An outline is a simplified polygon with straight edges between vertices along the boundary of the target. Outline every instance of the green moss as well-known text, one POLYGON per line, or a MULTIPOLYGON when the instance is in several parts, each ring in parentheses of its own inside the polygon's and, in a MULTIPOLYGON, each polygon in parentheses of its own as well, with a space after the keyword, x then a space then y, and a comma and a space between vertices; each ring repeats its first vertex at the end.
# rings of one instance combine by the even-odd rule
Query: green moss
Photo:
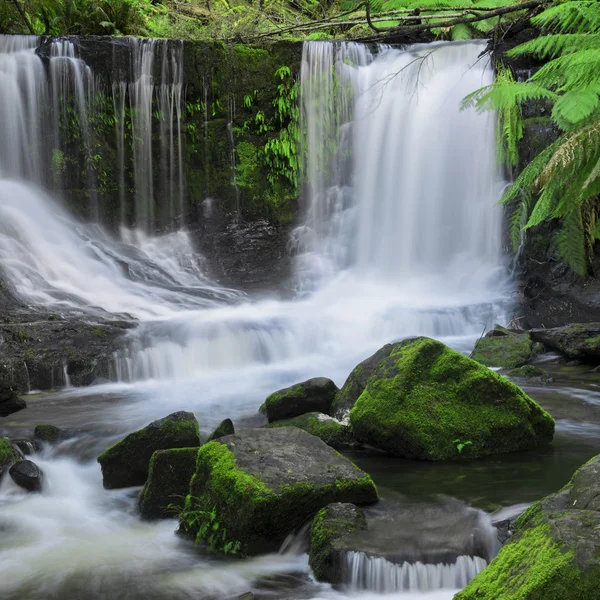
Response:
POLYGON ((381 363, 356 402, 350 414, 350 420, 357 438, 399 456, 432 460, 469 458, 530 448, 553 439, 554 420, 518 387, 506 379, 442 344, 429 338, 418 338, 396 344, 390 356, 381 363), (456 439, 472 442, 459 454, 454 443, 456 439))
POLYGON ((267 412, 267 407, 276 405, 283 399, 290 397, 305 397, 306 395, 304 388, 300 385, 294 387, 290 387, 283 390, 280 390, 269 395, 259 409, 259 412, 267 412), (264 405, 264 411, 262 409, 264 405))
POLYGON ((34 432, 34 437, 48 443, 55 442, 59 440, 62 437, 63 433, 61 429, 53 425, 47 424, 40 424, 35 427, 34 432))
POLYGON ((138 498, 138 506, 142 516, 149 519, 175 517, 184 507, 185 499, 189 491, 190 482, 195 470, 198 448, 179 448, 175 449, 160 450, 153 453, 149 467, 148 478, 138 498))
POLYGON ((533 365, 525 365, 518 368, 512 369, 508 371, 508 375, 515 377, 541 377, 545 375, 545 372, 540 368, 533 365))
POLYGON ((0 472, 7 466, 20 459, 17 453, 16 453, 7 437, 2 437, 4 438, 0 438, 0 472))
MULTIPOLYGON (((554 523, 562 519, 569 519, 569 514, 550 516, 545 516, 539 512, 533 511, 529 518, 529 526, 519 533, 507 544, 485 570, 478 575, 464 590, 455 596, 455 600, 577 600, 596 598, 600 585, 600 567, 592 562, 583 569, 578 566, 573 548, 557 539, 553 532, 554 523)), ((577 513, 585 519, 584 511, 572 511, 577 513)), ((591 520, 590 525, 597 524, 597 520, 591 520)))
POLYGON ((231 435, 235 433, 233 422, 229 419, 224 419, 210 435, 207 440, 207 442, 218 439, 227 435, 231 435))
POLYGON ((292 418, 273 422, 266 426, 267 428, 292 426, 297 427, 313 435, 318 437, 327 444, 335 448, 344 448, 352 445, 354 441, 350 427, 341 423, 333 418, 321 413, 313 412, 292 418))
POLYGON ((524 364, 530 358, 532 347, 531 337, 527 334, 510 334, 480 338, 477 342, 472 355, 473 360, 489 367, 510 368, 515 368, 524 364))
POLYGON ((358 503, 371 503, 377 499, 376 489, 371 478, 367 474, 359 480, 350 481, 339 479, 333 484, 316 487, 304 480, 284 485, 281 489, 271 489, 263 481, 239 468, 234 453, 225 445, 215 440, 201 447, 198 453, 196 471, 191 481, 190 492, 191 503, 190 509, 182 514, 180 522, 182 532, 193 538, 197 537, 199 526, 194 520, 199 515, 215 509, 217 513, 217 520, 228 531, 222 540, 223 548, 227 543, 240 544, 241 555, 257 553, 273 547, 273 542, 298 526, 312 513, 328 503, 353 499, 358 503))

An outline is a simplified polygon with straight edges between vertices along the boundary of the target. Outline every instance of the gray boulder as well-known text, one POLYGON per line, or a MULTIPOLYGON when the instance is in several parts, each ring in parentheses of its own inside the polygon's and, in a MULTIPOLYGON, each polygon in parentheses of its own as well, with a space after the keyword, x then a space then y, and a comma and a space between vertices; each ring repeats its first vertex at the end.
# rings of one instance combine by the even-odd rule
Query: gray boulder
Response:
POLYGON ((574 360, 582 360, 596 363, 600 362, 600 323, 586 323, 582 324, 573 324, 568 326, 545 329, 533 329, 529 331, 532 339, 543 344, 547 347, 561 353, 574 360))
POLYGON ((34 462, 27 460, 22 460, 17 462, 10 468, 9 473, 11 477, 16 484, 30 492, 40 492, 42 489, 43 473, 39 467, 34 462))

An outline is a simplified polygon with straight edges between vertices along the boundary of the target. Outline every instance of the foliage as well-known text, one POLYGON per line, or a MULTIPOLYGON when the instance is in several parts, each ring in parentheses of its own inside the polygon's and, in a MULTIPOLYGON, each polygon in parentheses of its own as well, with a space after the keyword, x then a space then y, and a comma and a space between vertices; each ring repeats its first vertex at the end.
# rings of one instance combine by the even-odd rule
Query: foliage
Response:
POLYGON ((465 447, 472 445, 472 441, 461 441, 460 439, 456 439, 452 441, 456 448, 458 453, 460 454, 465 447))
POLYGON ((600 191, 600 2, 568 0, 554 5, 532 19, 532 23, 542 29, 543 35, 510 51, 510 57, 529 55, 548 61, 525 82, 516 82, 501 69, 497 82, 470 95, 465 101, 465 106, 475 106, 479 109, 495 109, 500 111, 506 161, 511 165, 517 164, 516 148, 522 134, 521 108, 524 103, 543 100, 553 102, 551 119, 563 134, 525 168, 503 197, 504 204, 515 202, 519 205, 513 215, 512 231, 513 243, 517 240, 517 222, 525 221, 524 228, 528 229, 548 220, 559 219, 561 227, 556 246, 559 255, 577 275, 584 276, 588 273, 591 262, 594 239, 598 236, 598 195, 600 191))
POLYGON ((222 527, 218 519, 216 506, 209 511, 205 511, 192 508, 193 504, 197 504, 197 499, 188 494, 185 500, 184 506, 182 510, 176 506, 169 507, 178 517, 180 522, 186 531, 195 531, 195 541, 197 544, 204 543, 213 552, 218 552, 231 555, 239 554, 242 544, 238 541, 228 541, 226 528, 222 527))

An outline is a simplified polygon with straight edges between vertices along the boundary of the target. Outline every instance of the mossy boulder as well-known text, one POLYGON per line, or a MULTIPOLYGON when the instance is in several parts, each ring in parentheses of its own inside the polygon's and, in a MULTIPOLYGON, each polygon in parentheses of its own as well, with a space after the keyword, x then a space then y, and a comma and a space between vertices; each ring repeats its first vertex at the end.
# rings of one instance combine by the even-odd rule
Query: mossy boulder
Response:
POLYGON ((367 529, 367 523, 363 510, 353 504, 345 503, 333 503, 320 510, 314 518, 310 529, 309 558, 309 565, 317 581, 335 584, 345 583, 344 577, 345 555, 348 547, 353 548, 352 538, 358 533, 367 529))
POLYGON ((153 453, 158 450, 196 447, 200 446, 198 422, 192 413, 180 411, 153 422, 144 428, 128 435, 124 439, 107 449, 98 459, 102 470, 104 488, 111 489, 142 485, 146 482, 153 453))
POLYGON ((347 447, 353 445, 354 440, 351 429, 348 425, 343 424, 334 418, 319 412, 311 412, 294 418, 277 421, 266 426, 267 428, 278 427, 297 427, 313 435, 318 437, 331 447, 338 449, 347 447))
POLYGON ((374 373, 383 360, 389 357, 394 348, 394 344, 387 344, 354 368, 337 394, 331 408, 331 415, 337 419, 344 421, 348 419, 350 411, 358 398, 364 390, 369 379, 374 373))
POLYGON ((510 369, 519 367, 525 364, 532 354, 532 340, 528 333, 519 333, 497 326, 492 331, 476 342, 472 355, 473 360, 489 367, 506 368, 510 369))
POLYGON ((233 545, 242 556, 277 550, 287 535, 324 506, 333 502, 348 502, 360 505, 373 503, 378 500, 377 490, 370 476, 317 438, 296 427, 267 428, 248 430, 210 442, 199 449, 195 474, 190 485, 190 504, 181 519, 181 532, 193 538, 203 540, 215 550, 225 551, 233 545), (220 534, 216 536, 208 531, 203 537, 203 519, 208 519, 210 513, 215 513, 212 522, 219 522, 220 534))
POLYGON ((11 443, 7 437, 2 437, 4 438, 0 438, 0 479, 11 465, 20 460, 20 457, 13 447, 11 443))
POLYGON ((26 403, 20 396, 18 389, 15 386, 8 383, 0 382, 0 417, 6 417, 10 415, 26 408, 26 403))
POLYGON ((535 504, 519 518, 515 525, 516 533, 485 570, 481 573, 461 592, 455 596, 455 600, 570 600, 594 599, 600 597, 600 503, 597 499, 600 495, 600 457, 596 457, 577 472, 570 483, 558 493, 550 496, 535 504))
POLYGON ((269 422, 293 418, 309 412, 318 412, 329 414, 332 403, 338 391, 337 387, 332 380, 322 377, 318 377, 296 384, 273 393, 267 397, 264 403, 264 408, 269 422))
POLYGON ((231 435, 235 433, 233 422, 229 419, 225 419, 219 424, 215 430, 211 433, 205 443, 217 439, 226 435, 231 435))
POLYGON ((574 324, 562 327, 543 329, 532 329, 530 332, 532 339, 543 344, 547 347, 561 353, 574 360, 581 360, 591 362, 595 364, 600 362, 600 323, 586 323, 582 324, 574 324))
POLYGON ((546 375, 545 371, 534 365, 526 365, 509 370, 507 374, 512 377, 530 378, 537 377, 543 377, 546 375))
POLYGON ((177 448, 157 451, 153 453, 150 463, 148 477, 146 482, 138 497, 138 507, 142 517, 148 519, 174 518, 177 512, 183 508, 190 485, 190 481, 195 471, 196 460, 199 448, 177 448))
POLYGON ((388 357, 380 363, 350 413, 350 421, 355 436, 358 440, 382 449, 392 455, 415 459, 440 460, 479 457, 492 454, 529 449, 551 441, 554 433, 554 419, 518 387, 503 377, 433 339, 420 337, 395 344, 388 357))
POLYGON ((34 432, 34 440, 43 442, 48 443, 55 443, 59 441, 65 437, 65 432, 61 429, 53 425, 47 424, 40 424, 35 427, 34 432))

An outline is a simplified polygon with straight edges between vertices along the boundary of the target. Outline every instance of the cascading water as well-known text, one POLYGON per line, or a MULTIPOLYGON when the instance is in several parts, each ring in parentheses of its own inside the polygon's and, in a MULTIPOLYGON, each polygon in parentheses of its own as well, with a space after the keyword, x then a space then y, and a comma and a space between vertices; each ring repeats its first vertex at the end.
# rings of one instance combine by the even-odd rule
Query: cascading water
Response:
MULTIPOLYGON (((73 109, 84 122, 94 113, 88 96, 94 79, 67 46, 48 60, 68 89, 57 92, 35 52, 36 38, 0 38, 0 130, 9 132, 0 141, 0 268, 18 293, 32 304, 139 317, 141 325, 129 334, 129 347, 116 354, 113 375, 121 383, 102 386, 102 391, 141 397, 141 402, 118 402, 104 415, 106 427, 120 426, 127 431, 180 408, 200 412, 203 426, 226 416, 248 416, 272 390, 311 376, 328 375, 340 383, 355 363, 387 342, 414 334, 434 335, 462 348, 469 346, 485 324, 502 319, 507 302, 499 235, 501 212, 494 205, 503 183, 494 161, 494 126, 490 117, 458 109, 461 97, 491 81, 492 73, 477 43, 417 47, 406 51, 382 48, 375 54, 358 44, 307 43, 304 49, 301 90, 307 149, 307 215, 305 224, 296 231, 298 299, 246 302, 242 293, 221 288, 210 280, 185 231, 154 238, 150 233, 157 221, 171 225, 181 213, 185 198, 181 132, 183 93, 182 46, 151 40, 128 40, 132 53, 132 79, 114 81, 107 95, 114 107, 116 146, 119 162, 121 237, 116 241, 98 226, 77 222, 40 188, 52 188, 52 167, 65 147, 51 129, 43 127, 43 106, 66 94, 76 99, 73 109), (157 132, 150 117, 157 105, 163 118, 157 132), (125 140, 127 119, 134 134, 132 147, 125 140)), ((69 485, 76 468, 69 461, 59 469, 52 459, 45 465, 51 488, 40 504, 55 512, 53 536, 45 536, 47 520, 26 522, 12 538, 27 549, 27 537, 45 552, 24 555, 43 570, 54 566, 45 562, 63 538, 83 557, 79 570, 85 572, 94 542, 100 539, 105 557, 120 543, 123 527, 139 530, 141 540, 165 546, 171 559, 181 550, 174 542, 165 542, 155 529, 122 522, 115 500, 89 501, 99 483, 84 473, 77 522, 85 524, 91 541, 84 546, 60 508, 57 482, 69 485), (104 505, 110 506, 111 518, 103 516, 104 505)), ((372 589, 413 589, 404 579, 423 576, 441 587, 462 585, 482 565, 470 557, 454 570, 438 565, 391 567, 356 558, 366 569, 393 583, 355 585, 372 589)), ((137 554, 147 573, 156 567, 155 552, 137 554)), ((163 583, 146 596, 163 597, 163 583)), ((20 595, 19 582, 12 578, 14 598, 20 595)), ((1 489, 2 502, 15 490, 1 489)), ((196 590, 192 584, 175 599, 196 590)), ((328 590, 323 597, 340 597, 328 590)))

